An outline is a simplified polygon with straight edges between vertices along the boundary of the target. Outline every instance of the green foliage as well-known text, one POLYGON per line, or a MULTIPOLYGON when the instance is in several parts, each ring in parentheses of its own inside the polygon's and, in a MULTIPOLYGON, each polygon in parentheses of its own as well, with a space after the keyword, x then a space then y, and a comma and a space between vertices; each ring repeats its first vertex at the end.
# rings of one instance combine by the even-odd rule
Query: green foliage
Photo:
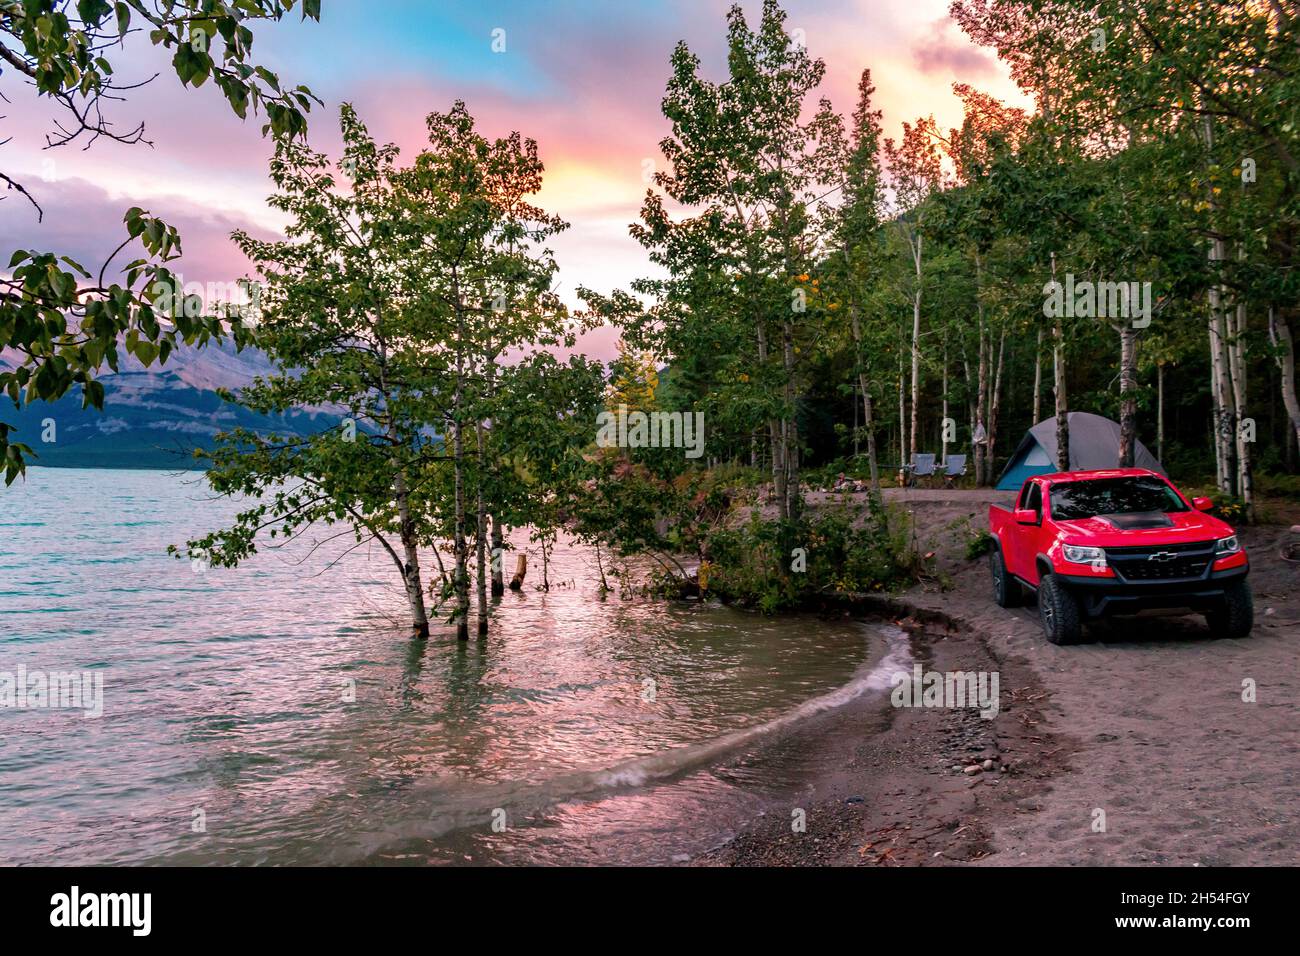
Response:
POLYGON ((1248 512, 1247 504, 1239 496, 1224 496, 1220 495, 1215 497, 1214 502, 1213 514, 1233 526, 1246 523, 1248 512))
MULTIPOLYGON (((314 97, 306 87, 283 89, 277 76, 252 60, 253 22, 280 20, 294 9, 296 0, 171 0, 162 4, 138 0, 79 0, 75 5, 56 0, 3 0, 0 4, 0 40, 4 41, 6 67, 27 78, 37 94, 64 108, 67 117, 48 138, 50 146, 105 137, 129 144, 144 142, 144 123, 122 133, 103 117, 103 101, 121 99, 137 84, 117 85, 113 61, 128 33, 147 28, 151 43, 175 50, 172 65, 183 85, 198 87, 211 77, 238 117, 264 110, 268 120, 264 130, 280 138, 302 135, 314 97)), ((175 284, 165 264, 181 254, 180 238, 173 227, 138 207, 123 215, 126 237, 94 276, 84 265, 56 252, 18 249, 8 258, 9 278, 0 277, 0 346, 17 357, 16 367, 0 370, 0 389, 17 407, 36 400, 54 401, 79 384, 84 406, 103 407, 104 390, 94 374, 105 365, 116 372, 123 351, 147 366, 164 362, 178 345, 197 347, 229 334, 240 348, 250 336, 237 317, 195 316, 157 307, 158 290, 175 284), (145 253, 122 267, 125 282, 108 282, 105 277, 113 258, 136 241, 145 253)), ((32 448, 9 438, 13 428, 0 422, 0 452, 8 485, 23 473, 32 448)), ((0 173, 7 186, 28 198, 41 218, 39 201, 20 183, 0 173)), ((302 0, 301 17, 319 20, 321 0, 302 0)))
POLYGON ((968 561, 972 561, 992 552, 996 547, 996 539, 986 530, 980 529, 968 538, 965 550, 965 556, 968 561))
POLYGON ((572 343, 572 332, 550 288, 555 266, 549 250, 534 247, 566 225, 526 201, 542 184, 536 144, 517 135, 489 141, 475 131, 473 118, 459 101, 450 112, 428 116, 429 146, 401 168, 396 147, 376 144, 350 104, 341 109, 343 152, 337 166, 300 140, 281 140, 270 168, 277 190, 270 203, 290 216, 287 240, 263 241, 238 231, 234 240, 266 277, 257 342, 276 363, 277 371, 230 398, 262 413, 325 409, 347 417, 343 428, 332 420, 315 434, 273 435, 231 432, 210 455, 208 479, 215 491, 253 500, 232 526, 189 543, 219 565, 233 565, 256 551, 259 538, 298 535, 315 523, 342 526, 358 545, 375 540, 390 555, 405 583, 416 629, 426 629, 419 551, 451 538, 456 568, 432 590, 457 601, 452 617, 463 625, 468 609, 468 539, 485 534, 487 515, 514 526, 529 525, 542 541, 552 539, 586 467, 580 450, 589 443, 604 384, 601 366, 578 356, 560 363, 543 345, 572 343), (510 364, 497 361, 504 352, 515 353, 510 364))
POLYGON ((708 591, 720 597, 770 613, 798 608, 824 596, 875 592, 896 588, 915 580, 916 558, 910 551, 904 521, 896 514, 889 523, 851 509, 827 509, 794 522, 762 520, 756 512, 748 522, 736 527, 717 527, 709 532, 703 545, 708 566, 708 591))

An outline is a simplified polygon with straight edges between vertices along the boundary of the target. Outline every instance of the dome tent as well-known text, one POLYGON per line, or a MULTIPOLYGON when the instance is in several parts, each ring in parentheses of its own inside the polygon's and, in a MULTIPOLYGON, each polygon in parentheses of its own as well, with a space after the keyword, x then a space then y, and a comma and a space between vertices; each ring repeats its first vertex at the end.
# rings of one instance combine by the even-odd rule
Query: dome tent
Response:
MULTIPOLYGON (((1115 468, 1118 462, 1120 427, 1116 422, 1102 416, 1084 412, 1069 412, 1068 416, 1069 436, 1069 470, 1084 470, 1115 468)), ((1018 491, 1028 477, 1057 471, 1057 424, 1054 416, 1031 427, 1009 460, 996 485, 997 490, 1018 491)), ((1134 466, 1165 474, 1164 469, 1154 455, 1140 442, 1136 442, 1134 466)))

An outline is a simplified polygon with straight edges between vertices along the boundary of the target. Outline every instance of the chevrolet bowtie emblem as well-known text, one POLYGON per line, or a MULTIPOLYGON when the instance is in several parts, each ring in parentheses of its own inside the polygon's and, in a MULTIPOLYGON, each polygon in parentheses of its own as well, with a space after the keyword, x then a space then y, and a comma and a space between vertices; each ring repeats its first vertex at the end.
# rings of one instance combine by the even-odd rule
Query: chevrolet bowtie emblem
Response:
POLYGON ((1148 557, 1148 561, 1165 562, 1173 560, 1177 557, 1174 553, 1162 551, 1153 554, 1148 557))

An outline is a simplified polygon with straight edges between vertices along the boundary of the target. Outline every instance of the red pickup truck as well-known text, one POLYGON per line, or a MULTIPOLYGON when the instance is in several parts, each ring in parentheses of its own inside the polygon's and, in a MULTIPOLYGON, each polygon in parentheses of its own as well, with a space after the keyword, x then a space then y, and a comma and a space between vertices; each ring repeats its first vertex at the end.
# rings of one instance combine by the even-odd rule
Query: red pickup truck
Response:
POLYGON ((1250 563, 1231 526, 1205 513, 1214 506, 1209 498, 1186 499, 1165 477, 1146 469, 1112 469, 1035 475, 1024 482, 1013 509, 991 504, 988 519, 995 544, 990 560, 995 602, 1001 607, 1016 607, 1028 591, 1036 592, 1043 630, 1051 643, 1068 644, 1081 640, 1085 621, 1113 614, 1130 614, 1149 608, 1178 608, 1204 614, 1210 630, 1218 636, 1246 637, 1253 627, 1253 599, 1247 579, 1250 563))

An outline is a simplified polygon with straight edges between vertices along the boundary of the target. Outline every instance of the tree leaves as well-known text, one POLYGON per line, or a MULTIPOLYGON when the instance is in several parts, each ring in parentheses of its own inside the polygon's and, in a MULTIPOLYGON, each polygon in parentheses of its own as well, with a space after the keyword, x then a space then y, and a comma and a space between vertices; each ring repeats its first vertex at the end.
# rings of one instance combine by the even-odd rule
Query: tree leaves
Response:
MULTIPOLYGON (((317 100, 305 86, 284 91, 276 74, 251 61, 252 21, 277 21, 294 9, 294 0, 173 0, 161 5, 138 0, 76 0, 71 18, 62 6, 33 0, 7 5, 0 27, 17 62, 10 63, 34 82, 38 95, 54 97, 69 109, 74 120, 51 139, 56 146, 86 135, 91 143, 102 135, 127 143, 142 142, 144 125, 122 134, 106 121, 96 105, 100 96, 123 98, 125 88, 114 87, 112 56, 120 55, 118 43, 138 22, 148 24, 150 42, 173 50, 172 67, 182 84, 198 88, 212 77, 238 117, 265 108, 269 121, 265 129, 278 137, 300 137, 306 130, 306 115, 317 100), (89 103, 78 108, 78 96, 89 103)), ((10 279, 0 279, 0 346, 18 358, 18 368, 0 372, 0 390, 14 402, 53 401, 80 383, 85 406, 101 407, 104 391, 91 377, 102 361, 117 372, 119 339, 145 366, 166 358, 179 342, 193 347, 230 334, 241 347, 250 335, 238 320, 195 319, 181 311, 161 326, 147 293, 155 281, 169 279, 164 263, 182 254, 181 238, 172 226, 134 206, 124 216, 126 239, 118 251, 135 240, 146 254, 126 265, 124 284, 105 280, 112 256, 96 277, 67 255, 18 249, 9 257, 10 279)), ((9 482, 11 467, 22 473, 29 446, 9 442, 10 427, 0 429, 0 448, 9 482)), ((301 6, 303 18, 319 19, 321 3, 308 1, 301 6)))

